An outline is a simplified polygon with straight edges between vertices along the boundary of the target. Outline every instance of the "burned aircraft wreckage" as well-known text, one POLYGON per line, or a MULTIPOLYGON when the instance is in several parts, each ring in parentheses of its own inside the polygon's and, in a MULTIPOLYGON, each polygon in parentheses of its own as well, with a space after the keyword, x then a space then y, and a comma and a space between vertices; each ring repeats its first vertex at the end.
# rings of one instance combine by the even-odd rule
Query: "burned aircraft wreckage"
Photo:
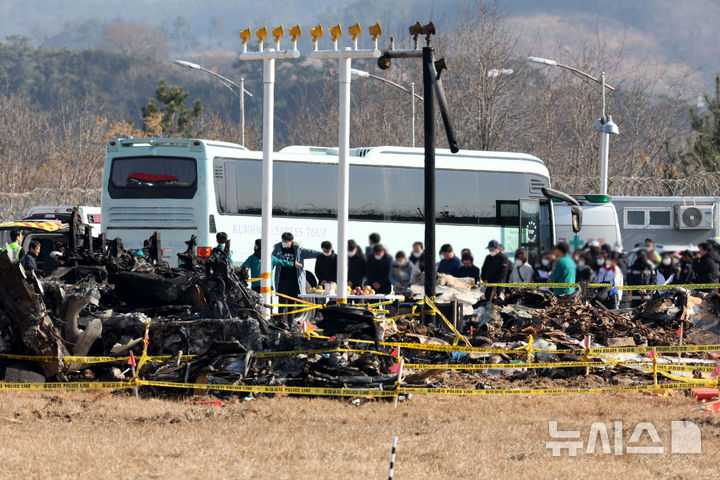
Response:
MULTIPOLYGON (((138 373, 144 379, 186 383, 214 384, 368 388, 392 390, 398 383, 397 356, 391 342, 455 346, 457 336, 445 321, 410 312, 421 309, 409 295, 393 319, 384 319, 387 311, 352 305, 326 305, 287 322, 282 315, 265 319, 260 296, 248 287, 248 271, 232 266, 224 252, 216 249, 206 260, 197 258, 195 238, 188 239, 186 252, 178 254, 180 266, 172 269, 163 263, 160 233, 146 240, 142 255, 125 250, 121 240, 93 237, 71 221, 62 266, 40 279, 5 252, 0 253, 0 359, 5 368, 5 381, 124 381, 132 376, 126 360, 131 351, 138 358, 143 352, 146 326, 150 335, 146 353, 155 358, 138 373), (81 364, 72 357, 119 357, 81 364), (308 335, 305 326, 310 319, 321 336, 308 335), (27 356, 42 357, 44 361, 32 361, 27 356)), ((676 329, 683 323, 685 343, 716 343, 720 298, 716 293, 694 294, 678 289, 662 293, 635 310, 612 311, 581 297, 559 299, 544 291, 516 290, 499 305, 484 303, 478 291, 454 280, 440 281, 438 306, 448 312, 459 302, 468 315, 460 315, 452 321, 464 335, 462 345, 485 348, 523 348, 532 335, 535 347, 546 351, 531 358, 536 362, 587 360, 580 342, 590 334, 594 345, 644 346, 679 344, 676 329)), ((493 364, 505 364, 518 358, 511 355, 403 348, 402 357, 411 364, 487 364, 487 369, 455 370, 405 370, 404 385, 525 388, 550 380, 565 386, 583 386, 589 381, 584 368, 493 369, 493 364)), ((602 362, 593 381, 608 384, 641 382, 648 373, 602 362)), ((700 364, 714 362, 708 353, 696 355, 700 364)), ((143 389, 157 394, 163 389, 143 389)))

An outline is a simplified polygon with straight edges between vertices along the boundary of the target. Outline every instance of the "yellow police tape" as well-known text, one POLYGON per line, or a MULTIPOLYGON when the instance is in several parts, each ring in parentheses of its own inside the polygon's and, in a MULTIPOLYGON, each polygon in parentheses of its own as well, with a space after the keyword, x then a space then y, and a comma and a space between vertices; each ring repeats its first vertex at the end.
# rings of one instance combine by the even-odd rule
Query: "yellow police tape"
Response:
MULTIPOLYGON (((163 382, 159 381, 137 380, 129 382, 106 382, 0 383, 0 390, 88 390, 111 389, 126 389, 144 386, 222 391, 246 392, 324 396, 346 396, 391 397, 403 394, 458 395, 465 396, 488 395, 536 395, 596 393, 626 391, 643 391, 684 390, 697 387, 707 387, 711 382, 688 379, 689 381, 677 382, 654 385, 644 385, 619 387, 528 389, 491 389, 435 388, 412 387, 400 386, 393 390, 338 388, 253 385, 207 384, 163 382)), ((715 386, 718 380, 714 380, 715 386)))
POLYGON ((345 352, 350 353, 358 353, 362 354, 366 353, 383 356, 391 356, 390 354, 372 350, 356 349, 334 348, 330 348, 328 349, 316 349, 298 350, 280 351, 258 352, 254 354, 257 358, 275 358, 280 357, 301 355, 304 354, 309 355, 331 353, 341 353, 345 352))
MULTIPOLYGON (((690 352, 709 352, 720 351, 720 344, 704 345, 660 346, 618 347, 610 347, 567 349, 547 350, 535 348, 523 349, 507 349, 463 346, 457 345, 443 345, 402 342, 379 342, 380 345, 391 347, 398 347, 417 350, 466 353, 485 353, 490 354, 501 353, 505 354, 532 353, 540 353, 563 354, 568 353, 583 354, 626 353, 648 353, 655 349, 657 353, 690 352)), ((348 342, 357 343, 374 344, 373 340, 347 339, 348 342)), ((326 339, 330 337, 319 335, 313 338, 326 339)))
MULTIPOLYGON (((615 286, 619 290, 671 290, 675 288, 681 288, 698 290, 703 289, 713 289, 720 288, 720 283, 713 283, 709 284, 682 284, 660 285, 629 285, 615 286)), ((576 283, 481 283, 477 285, 483 285, 487 287, 526 288, 579 288, 580 285, 576 283)), ((606 283, 588 283, 587 288, 602 288, 613 287, 613 285, 606 283)))
MULTIPOLYGON (((61 361, 66 364, 73 363, 84 363, 88 364, 95 363, 106 363, 119 361, 126 362, 131 358, 128 356, 121 357, 101 356, 65 356, 60 359, 58 357, 25 355, 0 353, 0 358, 12 359, 13 360, 33 361, 47 363, 55 363, 61 361)), ((161 355, 157 356, 148 356, 147 361, 156 363, 171 360, 175 360, 179 357, 168 355, 161 355)), ((181 361, 186 362, 198 355, 182 355, 181 361)))
POLYGON ((118 389, 133 388, 139 385, 135 382, 59 382, 37 383, 6 383, 0 382, 0 390, 89 390, 118 389))

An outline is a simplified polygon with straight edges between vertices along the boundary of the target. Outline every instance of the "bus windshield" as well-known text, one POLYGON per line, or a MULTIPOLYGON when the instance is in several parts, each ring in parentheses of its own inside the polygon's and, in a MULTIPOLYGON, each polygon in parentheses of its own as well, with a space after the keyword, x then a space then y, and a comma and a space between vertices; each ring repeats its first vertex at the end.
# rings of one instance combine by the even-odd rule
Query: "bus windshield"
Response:
POLYGON ((139 156, 135 157, 119 157, 112 160, 108 192, 111 198, 169 198, 188 199, 193 198, 197 189, 197 167, 195 158, 179 157, 139 156))

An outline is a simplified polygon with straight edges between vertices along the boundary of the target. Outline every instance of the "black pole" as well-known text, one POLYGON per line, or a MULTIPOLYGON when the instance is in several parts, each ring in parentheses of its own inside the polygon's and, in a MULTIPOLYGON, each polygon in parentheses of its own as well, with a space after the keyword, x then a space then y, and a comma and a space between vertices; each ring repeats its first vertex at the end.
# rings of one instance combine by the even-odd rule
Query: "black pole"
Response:
POLYGON ((426 45, 423 49, 423 74, 424 96, 424 139, 425 157, 424 180, 424 208, 425 230, 425 296, 434 298, 436 290, 436 256, 435 233, 436 223, 435 198, 435 114, 434 83, 432 75, 434 56, 434 48, 426 45))

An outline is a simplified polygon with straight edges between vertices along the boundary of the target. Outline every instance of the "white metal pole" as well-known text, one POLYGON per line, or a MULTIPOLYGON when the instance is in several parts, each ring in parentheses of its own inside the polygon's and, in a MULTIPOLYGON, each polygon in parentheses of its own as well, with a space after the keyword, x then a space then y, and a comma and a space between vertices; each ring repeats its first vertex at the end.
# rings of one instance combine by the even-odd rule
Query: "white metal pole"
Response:
MULTIPOLYGON (((345 252, 348 239, 347 229, 349 218, 349 157, 350 123, 351 75, 351 57, 339 57, 339 108, 338 185, 338 251, 337 272, 337 304, 347 303, 347 274, 348 256, 345 252)), ((350 51, 349 47, 344 50, 350 51)))
MULTIPOLYGON (((600 164, 600 195, 607 195, 608 169, 609 147, 609 133, 601 132, 600 164)), ((605 105, 605 73, 602 71, 601 76, 602 117, 601 118, 603 126, 606 122, 605 105)))
POLYGON ((608 169, 609 147, 609 138, 610 134, 602 131, 601 136, 600 161, 600 195, 607 195, 608 187, 608 169))
POLYGON ((411 147, 415 147, 415 118, 416 114, 415 105, 415 84, 413 81, 411 84, 412 114, 411 119, 411 147))
MULTIPOLYGON (((274 93, 275 59, 267 56, 263 61, 263 80, 264 84, 263 113, 263 153, 262 176, 262 220, 261 235, 262 239, 261 250, 261 291, 263 303, 268 306, 271 302, 271 271, 272 235, 273 177, 273 139, 274 117, 274 93)), ((264 307, 264 313, 266 317, 271 313, 268 308, 264 307)))
POLYGON ((240 82, 240 92, 239 98, 240 116, 241 138, 240 144, 245 147, 245 120, 244 97, 245 93, 244 84, 244 77, 241 77, 240 82))

